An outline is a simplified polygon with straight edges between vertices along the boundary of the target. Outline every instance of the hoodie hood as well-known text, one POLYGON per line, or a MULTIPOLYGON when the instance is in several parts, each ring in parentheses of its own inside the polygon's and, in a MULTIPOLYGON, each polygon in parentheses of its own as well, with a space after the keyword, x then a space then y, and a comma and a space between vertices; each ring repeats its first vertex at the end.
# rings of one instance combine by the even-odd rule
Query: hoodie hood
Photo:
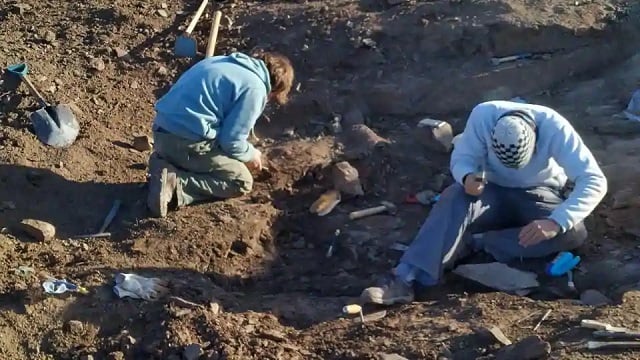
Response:
POLYGON ((236 52, 229 55, 229 58, 234 62, 240 65, 254 73, 261 79, 265 86, 267 91, 267 94, 271 92, 270 75, 266 66, 263 61, 249 56, 243 53, 236 52))

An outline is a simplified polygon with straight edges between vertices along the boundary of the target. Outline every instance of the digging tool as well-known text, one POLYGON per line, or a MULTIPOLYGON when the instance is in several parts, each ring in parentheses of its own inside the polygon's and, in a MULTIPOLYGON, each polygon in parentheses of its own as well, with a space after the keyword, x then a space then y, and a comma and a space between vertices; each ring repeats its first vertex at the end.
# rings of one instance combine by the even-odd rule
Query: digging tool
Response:
POLYGON ((8 66, 7 71, 19 77, 27 86, 32 96, 36 98, 41 108, 30 114, 29 117, 32 122, 36 136, 41 142, 56 148, 64 148, 70 146, 75 140, 79 132, 79 125, 69 105, 65 104, 51 105, 45 100, 30 80, 28 76, 29 66, 25 63, 20 63, 8 66))
POLYGON ((97 233, 80 235, 73 237, 74 239, 91 238, 95 238, 110 237, 112 233, 105 232, 108 227, 111 223, 115 217, 121 205, 121 200, 115 200, 109 212, 106 216, 101 227, 97 233))
POLYGON ((397 209, 395 205, 391 203, 386 201, 382 201, 380 206, 370 208, 351 212, 349 215, 349 220, 354 220, 378 214, 386 211, 393 215, 396 213, 397 209))
POLYGON ((194 16, 184 33, 176 39, 174 49, 175 54, 179 57, 195 57, 197 53, 197 43, 196 39, 190 36, 204 11, 208 3, 208 0, 203 0, 201 3, 194 16))
POLYGON ((593 336, 597 338, 620 339, 640 339, 640 332, 632 331, 621 332, 601 330, 593 331, 593 336))
POLYGON ((581 327, 586 328, 604 331, 615 332, 622 332, 620 333, 630 332, 630 330, 626 328, 622 327, 616 327, 609 324, 600 322, 593 320, 587 319, 581 320, 581 327))
POLYGON ((212 57, 216 46, 219 27, 222 14, 219 10, 214 13, 214 18, 212 24, 207 47, 206 52, 206 57, 212 57))
POLYGON ((640 341, 628 341, 608 342, 592 341, 588 341, 586 347, 586 348, 590 350, 605 349, 620 349, 624 350, 631 349, 636 349, 640 348, 640 341))

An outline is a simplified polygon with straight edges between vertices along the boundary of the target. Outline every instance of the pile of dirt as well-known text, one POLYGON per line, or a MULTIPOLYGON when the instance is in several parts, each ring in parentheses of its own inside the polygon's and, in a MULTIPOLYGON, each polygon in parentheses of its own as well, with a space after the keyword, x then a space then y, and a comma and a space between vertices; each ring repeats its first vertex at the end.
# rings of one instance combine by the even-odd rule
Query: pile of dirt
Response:
MULTIPOLYGON (((475 333, 475 327, 496 325, 514 342, 535 333, 532 328, 548 308, 554 311, 535 334, 550 343, 552 356, 575 359, 598 358, 563 345, 586 334, 570 330, 585 315, 633 328, 638 315, 630 291, 640 280, 635 242, 638 201, 615 207, 615 194, 588 221, 592 241, 582 252, 584 264, 575 279, 579 290, 595 289, 622 303, 599 311, 565 300, 529 299, 487 291, 456 280, 433 291, 430 301, 390 309, 385 318, 363 325, 341 315, 341 309, 394 264, 400 254, 389 245, 409 242, 429 210, 426 206, 401 204, 407 193, 428 189, 438 193, 451 182, 447 154, 423 148, 413 129, 422 117, 430 116, 449 121, 458 133, 471 106, 484 100, 523 97, 528 101, 553 106, 573 122, 604 165, 618 200, 638 196, 634 172, 618 170, 637 162, 638 126, 618 117, 640 79, 637 50, 639 7, 620 0, 565 1, 561 0, 421 1, 410 0, 213 2, 224 12, 217 53, 272 48, 290 56, 296 68, 296 92, 289 107, 270 110, 257 126, 258 145, 268 157, 270 171, 257 178, 254 192, 247 197, 184 208, 164 219, 149 219, 145 204, 147 151, 133 148, 134 137, 150 134, 154 103, 194 60, 174 58, 173 43, 199 3, 195 1, 94 0, 81 2, 0 0, 0 51, 6 65, 27 59, 33 81, 52 102, 71 103, 82 127, 75 145, 63 150, 43 146, 32 134, 27 114, 38 106, 25 89, 3 73, 0 85, 0 230, 0 357, 15 359, 376 359, 394 353, 412 359, 451 357, 458 359, 491 358, 501 348, 475 333), (359 173, 364 196, 343 195, 342 202, 326 217, 310 214, 308 207, 332 186, 332 164, 347 160, 359 173), (118 298, 112 293, 113 275, 121 271, 167 279, 172 296, 153 302, 118 298), (45 295, 40 284, 45 276, 64 278, 86 287, 88 294, 45 295), (39 219, 55 226, 55 237, 38 243, 19 230, 22 219, 39 219), (346 132, 362 123, 383 138, 382 146, 350 145, 346 132), (349 222, 348 212, 377 205, 384 199, 399 205, 397 214, 382 214, 349 222), (123 202, 106 238, 74 239, 76 235, 96 232, 115 199, 123 202), (490 58, 527 54, 525 59, 493 65, 490 58)), ((211 19, 208 14, 194 32, 202 54, 211 19)), ((631 353, 619 353, 610 358, 630 358, 631 353)))

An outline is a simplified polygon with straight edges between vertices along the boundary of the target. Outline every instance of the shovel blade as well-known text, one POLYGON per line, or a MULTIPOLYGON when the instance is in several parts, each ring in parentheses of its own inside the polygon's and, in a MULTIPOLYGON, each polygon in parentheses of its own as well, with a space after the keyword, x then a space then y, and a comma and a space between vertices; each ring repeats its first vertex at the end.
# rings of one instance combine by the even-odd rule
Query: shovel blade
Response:
POLYGON ((197 45, 196 40, 187 36, 183 35, 177 38, 175 43, 174 50, 176 56, 181 57, 187 57, 191 58, 197 56, 197 45))
POLYGON ((68 105, 64 104, 54 106, 50 106, 39 109, 30 114, 30 119, 34 127, 36 137, 42 142, 50 146, 58 148, 62 148, 70 146, 75 140, 79 132, 79 125, 75 116, 68 105))

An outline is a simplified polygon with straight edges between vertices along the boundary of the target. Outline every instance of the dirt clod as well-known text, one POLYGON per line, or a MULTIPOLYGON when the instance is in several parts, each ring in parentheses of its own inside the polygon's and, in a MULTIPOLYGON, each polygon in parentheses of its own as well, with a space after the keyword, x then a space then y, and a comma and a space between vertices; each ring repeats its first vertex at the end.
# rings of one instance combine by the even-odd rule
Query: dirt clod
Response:
POLYGON ((54 238, 56 233, 56 229, 54 225, 51 224, 44 221, 32 219, 23 219, 19 224, 18 228, 36 240, 41 242, 48 241, 54 238))
POLYGON ((453 134, 451 125, 448 123, 443 121, 430 119, 423 119, 417 124, 416 134, 420 142, 429 149, 434 151, 445 152, 445 153, 450 151, 452 147, 453 134))

